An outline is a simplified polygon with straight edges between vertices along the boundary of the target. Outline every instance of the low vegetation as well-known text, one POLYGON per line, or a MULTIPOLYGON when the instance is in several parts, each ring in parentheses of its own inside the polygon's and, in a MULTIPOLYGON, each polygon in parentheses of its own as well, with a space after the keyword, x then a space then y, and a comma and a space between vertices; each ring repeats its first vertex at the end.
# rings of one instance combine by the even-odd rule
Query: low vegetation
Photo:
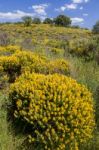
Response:
POLYGON ((46 18, 43 24, 38 18, 34 18, 34 23, 29 16, 23 18, 24 23, 0 24, 0 130, 0 149, 3 150, 49 150, 86 150, 99 149, 99 48, 99 35, 92 31, 70 26, 70 21, 68 17, 65 18, 68 23, 64 24, 64 17, 60 15, 60 18, 58 15, 58 24, 54 24, 57 19, 54 19, 54 23, 50 18, 46 18))

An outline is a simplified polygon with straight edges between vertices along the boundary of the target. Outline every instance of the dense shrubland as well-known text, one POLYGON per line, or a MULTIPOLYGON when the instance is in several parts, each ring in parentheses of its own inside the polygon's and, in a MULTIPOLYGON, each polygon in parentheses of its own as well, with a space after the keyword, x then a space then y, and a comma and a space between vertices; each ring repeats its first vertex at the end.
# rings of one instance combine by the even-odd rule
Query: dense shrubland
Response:
POLYGON ((32 73, 32 72, 39 73, 48 74, 53 73, 68 74, 69 74, 70 70, 69 66, 69 62, 63 59, 49 60, 45 57, 35 53, 31 52, 23 51, 19 49, 15 49, 18 47, 9 46, 7 47, 2 47, 1 49, 2 55, 1 53, 0 62, 0 67, 1 71, 7 74, 9 79, 9 82, 14 82, 16 78, 24 72, 28 71, 32 73), (5 54, 4 56, 5 52, 7 52, 6 55, 5 54), (3 50, 5 51, 2 52, 2 50, 3 50))
POLYGON ((40 74, 30 74, 26 73, 23 75, 18 79, 17 79, 15 83, 11 85, 10 90, 10 97, 9 97, 13 104, 13 109, 14 109, 13 113, 16 118, 20 118, 20 121, 24 120, 29 124, 31 125, 30 133, 29 138, 29 142, 33 143, 33 144, 35 148, 39 147, 39 149, 58 149, 62 150, 65 149, 74 149, 74 150, 78 149, 80 143, 81 144, 82 144, 91 138, 92 138, 92 134, 94 129, 95 122, 94 121, 94 115, 93 102, 91 94, 85 87, 81 85, 76 83, 76 81, 68 77, 56 74, 52 75, 47 75, 47 76, 40 74))
POLYGON ((0 25, 0 32, 2 29, 2 34, 7 35, 5 39, 4 36, 0 36, 0 96, 1 100, 0 109, 1 116, 0 127, 1 131, 6 131, 1 133, 0 138, 0 149, 5 150, 6 144, 8 148, 7 150, 11 149, 15 150, 19 149, 42 150, 47 149, 55 150, 53 149, 62 150, 86 150, 99 149, 99 103, 98 105, 99 93, 99 39, 98 35, 94 35, 91 31, 83 29, 58 27, 46 24, 47 23, 38 25, 34 24, 25 26, 22 24, 6 24, 0 25), (3 117, 4 115, 4 126, 2 125, 3 117))

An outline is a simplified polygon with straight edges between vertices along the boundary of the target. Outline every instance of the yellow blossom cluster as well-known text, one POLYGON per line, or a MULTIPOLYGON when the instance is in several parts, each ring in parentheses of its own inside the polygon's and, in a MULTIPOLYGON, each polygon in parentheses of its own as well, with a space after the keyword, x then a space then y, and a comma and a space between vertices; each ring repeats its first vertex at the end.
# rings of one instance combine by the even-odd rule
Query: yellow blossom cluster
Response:
POLYGON ((78 84, 76 81, 69 77, 62 75, 57 74, 49 75, 38 74, 32 73, 33 74, 27 73, 25 73, 18 78, 15 83, 13 83, 10 87, 10 92, 9 97, 15 109, 13 111, 15 117, 26 121, 26 122, 32 126, 30 126, 31 134, 29 134, 29 142, 34 143, 33 145, 39 144, 44 150, 64 150, 68 149, 73 150, 77 150, 79 149, 79 145, 85 142, 91 138, 92 138, 93 131, 95 126, 94 115, 93 102, 92 95, 85 86, 78 84))
POLYGON ((48 68, 50 74, 55 73, 63 74, 66 75, 70 73, 70 69, 69 62, 67 60, 61 59, 55 59, 57 60, 50 61, 49 65, 48 66, 49 70, 48 68))
POLYGON ((8 77, 9 77, 9 81, 11 82, 15 81, 16 77, 17 77, 22 74, 22 73, 27 71, 32 72, 46 74, 54 73, 56 72, 64 74, 68 74, 69 72, 69 63, 65 60, 61 60, 61 59, 53 61, 49 61, 45 56, 41 56, 38 54, 32 52, 26 51, 18 50, 14 47, 8 47, 7 46, 6 51, 8 50, 8 52, 12 52, 12 54, 8 55, 6 55, 0 56, 0 71, 7 73, 8 77))
POLYGON ((9 45, 7 46, 2 47, 4 46, 0 46, 0 56, 4 56, 2 55, 7 56, 14 54, 13 53, 21 51, 20 46, 9 45))
POLYGON ((3 70, 1 71, 6 72, 9 77, 9 81, 13 82, 16 78, 18 76, 25 71, 39 72, 43 72, 43 69, 45 69, 47 62, 46 63, 46 58, 43 57, 38 55, 31 52, 22 51, 18 51, 13 54, 9 56, 1 56, 0 59, 0 70, 3 70))

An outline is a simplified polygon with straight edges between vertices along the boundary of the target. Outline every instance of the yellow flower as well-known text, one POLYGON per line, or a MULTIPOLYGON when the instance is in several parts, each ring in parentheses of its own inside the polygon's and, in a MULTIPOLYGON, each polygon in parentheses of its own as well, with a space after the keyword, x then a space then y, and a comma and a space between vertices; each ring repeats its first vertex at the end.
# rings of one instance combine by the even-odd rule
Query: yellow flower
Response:
POLYGON ((22 100, 18 99, 20 100, 17 100, 16 104, 19 109, 22 105, 22 100))
POLYGON ((62 75, 57 74, 49 75, 39 74, 33 73, 31 74, 27 72, 26 72, 20 76, 16 81, 14 84, 11 84, 10 89, 10 96, 12 101, 16 101, 15 108, 15 112, 17 112, 13 115, 16 117, 20 117, 30 124, 33 128, 33 134, 31 130, 31 137, 34 139, 29 141, 34 143, 37 141, 41 144, 44 149, 43 145, 44 146, 48 148, 47 149, 55 146, 55 142, 57 146, 55 148, 55 149, 64 150, 69 146, 71 150, 77 150, 79 144, 83 143, 92 138, 93 133, 95 125, 93 99, 91 94, 86 87, 79 84, 76 81, 69 77, 62 75), (21 110, 19 109, 21 106, 21 110))

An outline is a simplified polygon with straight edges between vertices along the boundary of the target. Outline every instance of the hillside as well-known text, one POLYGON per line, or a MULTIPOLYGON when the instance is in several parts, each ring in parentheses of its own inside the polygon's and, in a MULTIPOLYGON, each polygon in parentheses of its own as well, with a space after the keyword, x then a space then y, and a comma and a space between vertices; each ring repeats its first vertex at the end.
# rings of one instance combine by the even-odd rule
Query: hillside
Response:
POLYGON ((25 43, 28 42, 28 48, 34 47, 34 45, 38 46, 42 46, 44 49, 44 46, 50 46, 51 42, 49 41, 53 40, 53 44, 55 40, 56 44, 59 45, 58 42, 62 45, 61 42, 65 42, 62 44, 66 45, 68 40, 79 39, 80 37, 82 41, 83 40, 87 38, 90 39, 91 33, 91 31, 82 29, 76 29, 61 27, 55 27, 52 25, 46 25, 40 24, 42 25, 36 25, 34 24, 29 27, 24 27, 24 25, 22 24, 14 25, 16 24, 4 24, 0 26, 1 35, 3 31, 4 32, 10 36, 9 38, 13 45, 18 44, 22 46, 25 46, 25 43))
MULTIPOLYGON (((93 105, 95 112, 95 124, 96 122, 94 133, 92 138, 87 141, 87 138, 85 138, 85 143, 78 142, 76 146, 74 145, 71 146, 73 150, 77 150, 76 147, 80 150, 93 150, 91 149, 99 150, 99 85, 99 36, 94 34, 89 30, 72 28, 58 27, 51 25, 37 24, 39 25, 33 24, 27 28, 22 24, 0 24, 0 89, 0 150, 43 150, 44 148, 39 144, 33 148, 33 145, 28 143, 27 136, 28 138, 28 132, 31 140, 31 131, 35 130, 31 130, 31 126, 34 122, 31 123, 31 119, 33 121, 33 116, 28 116, 27 109, 27 105, 26 100, 38 98, 40 94, 42 99, 47 96, 40 93, 40 90, 47 91, 45 90, 50 88, 47 84, 51 85, 52 91, 48 91, 50 94, 48 98, 49 102, 52 96, 55 89, 57 94, 56 86, 59 88, 58 94, 61 93, 61 88, 64 92, 64 96, 66 93, 65 88, 70 89, 69 94, 71 94, 68 99, 72 102, 76 110, 76 101, 81 99, 81 106, 79 103, 79 109, 81 110, 86 108, 87 111, 87 104, 89 109, 84 117, 89 119, 87 123, 83 123, 87 129, 88 122, 92 119, 93 113, 91 109, 92 105, 89 99, 93 99, 93 105), (21 106, 21 98, 24 102, 24 105, 22 109, 24 113, 18 110, 21 106), (36 94, 33 89, 37 90, 38 93, 36 94), (12 101, 17 100, 16 104, 12 101), (80 90, 83 92, 79 95, 80 90), (19 116, 19 120, 15 119, 19 116), (27 123, 22 122, 25 120, 27 123), (74 95, 72 91, 75 91, 74 95), (66 82, 66 85, 63 84, 66 82), (83 99, 82 101, 83 96, 85 96, 83 99), (26 113, 26 116, 23 114, 26 113), (60 86, 64 85, 64 87, 60 86), (35 95, 31 95, 31 93, 35 95)), ((31 112, 35 107, 35 111, 31 113, 38 112, 37 103, 33 100, 34 105, 31 104, 31 112)), ((90 123, 90 129, 85 131, 91 135, 91 129, 94 128, 94 125, 90 123)), ((74 136, 74 142, 77 137, 80 142, 80 136, 74 136)), ((63 142, 63 147, 56 150, 65 150, 63 142)), ((46 110, 47 112, 47 108, 40 107, 39 109, 46 110)), ((44 130, 38 127, 37 130, 44 130)), ((79 128, 78 132, 82 133, 79 128)), ((63 112, 65 108, 63 104, 63 112)), ((35 127, 39 125, 35 123, 35 127)), ((32 136, 36 138, 36 134, 32 136)), ((62 103, 58 106, 61 107, 62 103)), ((65 106, 68 101, 65 102, 65 106)), ((67 149, 70 150, 69 146, 67 149)), ((43 118, 41 116, 40 120, 43 118)), ((46 117, 44 121, 46 122, 46 117)), ((46 106, 48 105, 44 103, 46 106)), ((79 110, 77 114, 79 114, 79 110)), ((73 116, 73 112, 71 116, 73 116)), ((55 105, 55 103, 52 104, 55 105)), ((81 128, 81 126, 78 127, 81 128)))

